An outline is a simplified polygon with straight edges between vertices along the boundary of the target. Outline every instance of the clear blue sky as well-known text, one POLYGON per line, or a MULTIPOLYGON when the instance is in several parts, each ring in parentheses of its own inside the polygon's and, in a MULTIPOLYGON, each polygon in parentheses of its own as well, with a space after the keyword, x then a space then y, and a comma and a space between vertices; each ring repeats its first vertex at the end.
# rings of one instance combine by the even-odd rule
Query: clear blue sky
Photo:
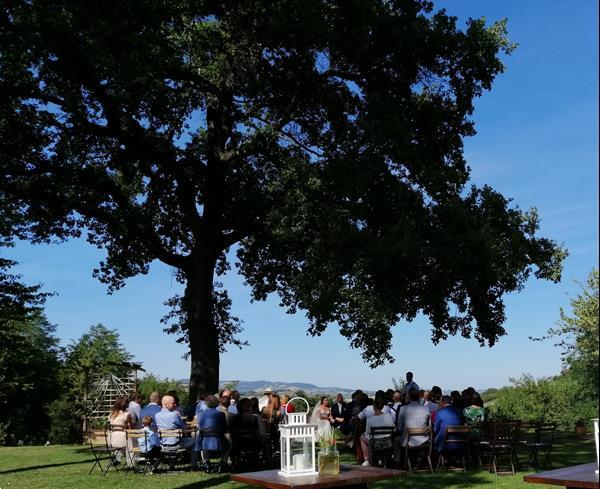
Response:
MULTIPOLYGON (((523 208, 538 207, 542 220, 542 234, 565 244, 569 250, 562 283, 556 285, 531 279, 522 293, 506 297, 508 334, 493 348, 480 348, 475 341, 455 337, 437 346, 431 345, 429 326, 425 318, 395 326, 392 353, 397 363, 372 370, 362 363, 359 351, 352 350, 334 327, 320 338, 307 337, 304 315, 288 316, 279 308, 276 296, 265 303, 250 304, 242 279, 232 273, 224 279, 233 300, 234 313, 245 321, 243 337, 251 343, 242 351, 234 349, 221 357, 221 379, 304 381, 318 384, 371 389, 390 386, 392 377, 400 377, 410 368, 421 386, 441 385, 445 389, 507 385, 508 379, 526 372, 539 376, 558 374, 561 366, 559 351, 549 342, 530 342, 528 336, 540 336, 557 321, 559 306, 568 307, 569 295, 578 292, 577 280, 583 281, 598 259, 598 2, 590 0, 451 1, 435 3, 464 22, 467 18, 485 16, 490 22, 507 16, 510 38, 520 46, 506 61, 507 70, 477 104, 475 117, 478 134, 466 141, 466 154, 475 184, 490 184, 523 208)), ((22 263, 18 268, 27 283, 42 283, 45 290, 59 293, 48 301, 46 312, 64 343, 80 336, 91 324, 100 323, 119 330, 123 343, 148 370, 165 377, 188 377, 188 364, 181 357, 185 349, 162 331, 163 301, 180 290, 170 269, 156 262, 148 276, 133 278, 124 289, 109 297, 104 287, 90 276, 103 254, 82 240, 58 245, 36 246, 21 242, 9 255, 22 263)))

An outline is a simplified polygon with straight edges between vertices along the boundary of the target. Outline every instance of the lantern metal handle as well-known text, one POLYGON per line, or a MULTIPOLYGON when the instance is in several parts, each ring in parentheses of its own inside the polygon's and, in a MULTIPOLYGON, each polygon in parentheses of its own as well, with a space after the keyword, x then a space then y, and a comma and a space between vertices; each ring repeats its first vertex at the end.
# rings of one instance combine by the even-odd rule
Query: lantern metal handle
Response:
POLYGON ((297 399, 300 400, 304 401, 307 407, 307 409, 306 413, 308 414, 309 410, 310 410, 310 406, 307 400, 301 397, 295 397, 291 399, 290 399, 286 405, 286 407, 285 411, 286 415, 289 414, 288 411, 288 407, 291 403, 292 401, 297 399))

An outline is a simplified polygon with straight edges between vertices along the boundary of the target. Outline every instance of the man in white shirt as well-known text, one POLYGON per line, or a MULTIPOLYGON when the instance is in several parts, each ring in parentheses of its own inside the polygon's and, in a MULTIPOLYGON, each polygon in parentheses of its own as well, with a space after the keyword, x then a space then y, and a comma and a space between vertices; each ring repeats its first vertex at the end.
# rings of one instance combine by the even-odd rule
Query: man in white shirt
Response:
POLYGON ((413 373, 409 371, 407 372, 406 373, 406 382, 403 388, 403 394, 408 394, 411 390, 416 389, 418 392, 420 389, 417 383, 413 381, 413 373))
MULTIPOLYGON (((368 460, 368 451, 371 428, 382 427, 387 427, 394 428, 394 421, 389 414, 383 413, 384 399, 377 397, 376 398, 373 405, 373 415, 367 418, 366 425, 366 431, 361 435, 360 439, 363 456, 365 459, 362 465, 365 466, 369 466, 371 461, 368 460)), ((374 435, 378 438, 387 435, 374 435)))
MULTIPOLYGON (((390 415, 394 419, 396 426, 399 415, 400 410, 402 406, 402 392, 398 390, 394 392, 392 399, 392 404, 385 405, 383 409, 383 412, 390 415)), ((395 429, 398 429, 397 425, 395 429)))

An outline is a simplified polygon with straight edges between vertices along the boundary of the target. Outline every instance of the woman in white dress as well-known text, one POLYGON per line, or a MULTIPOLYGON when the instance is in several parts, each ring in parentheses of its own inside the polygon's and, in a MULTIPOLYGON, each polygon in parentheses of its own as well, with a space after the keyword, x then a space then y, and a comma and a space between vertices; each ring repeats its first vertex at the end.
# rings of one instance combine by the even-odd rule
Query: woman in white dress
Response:
POLYGON ((312 425, 313 424, 317 426, 316 431, 317 435, 326 433, 332 430, 331 424, 333 420, 331 413, 329 398, 324 395, 321 399, 320 404, 316 406, 313 410, 310 421, 312 425))

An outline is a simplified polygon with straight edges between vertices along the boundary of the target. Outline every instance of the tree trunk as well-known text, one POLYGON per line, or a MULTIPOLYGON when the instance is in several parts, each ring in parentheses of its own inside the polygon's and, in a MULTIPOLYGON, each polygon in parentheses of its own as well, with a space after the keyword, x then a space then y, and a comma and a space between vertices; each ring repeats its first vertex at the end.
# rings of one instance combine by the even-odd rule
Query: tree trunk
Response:
POLYGON ((213 279, 217 253, 203 253, 201 258, 191 267, 186 272, 187 282, 182 306, 186 317, 185 324, 189 340, 191 367, 189 383, 189 404, 195 403, 199 394, 214 393, 218 390, 219 374, 219 351, 218 332, 215 325, 213 313, 213 279))

